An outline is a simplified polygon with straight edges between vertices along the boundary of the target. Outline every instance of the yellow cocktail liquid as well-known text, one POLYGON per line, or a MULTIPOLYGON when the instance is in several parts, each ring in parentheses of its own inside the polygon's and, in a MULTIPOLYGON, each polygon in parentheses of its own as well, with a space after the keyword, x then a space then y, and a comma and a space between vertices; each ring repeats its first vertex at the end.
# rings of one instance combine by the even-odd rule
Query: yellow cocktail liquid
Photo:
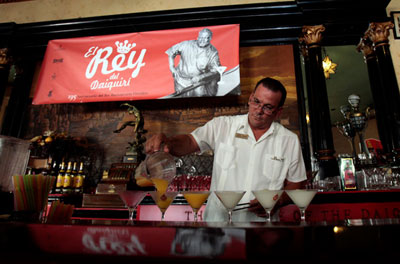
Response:
POLYGON ((209 195, 209 192, 199 193, 197 193, 193 192, 195 193, 183 193, 184 197, 193 209, 197 209, 198 210, 204 203, 207 199, 209 195))
POLYGON ((159 194, 163 194, 166 193, 169 183, 167 180, 163 179, 153 178, 155 179, 151 179, 151 180, 154 184, 154 185, 156 188, 159 194))
POLYGON ((167 197, 164 195, 159 195, 157 200, 155 201, 161 212, 165 212, 174 199, 176 197, 167 197))
POLYGON ((154 183, 150 180, 144 177, 139 176, 139 177, 136 178, 136 184, 141 187, 147 187, 154 186, 154 183))

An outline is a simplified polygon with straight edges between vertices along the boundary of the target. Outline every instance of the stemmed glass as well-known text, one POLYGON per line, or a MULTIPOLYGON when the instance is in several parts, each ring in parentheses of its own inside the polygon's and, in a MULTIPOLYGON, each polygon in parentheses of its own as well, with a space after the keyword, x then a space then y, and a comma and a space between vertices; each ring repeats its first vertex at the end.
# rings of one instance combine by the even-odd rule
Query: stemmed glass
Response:
POLYGON ((265 210, 267 214, 267 222, 271 222, 271 211, 281 196, 283 192, 283 190, 272 190, 264 189, 262 190, 252 191, 252 192, 256 198, 265 210))
POLYGON ((295 190, 285 190, 285 191, 291 199, 296 205, 299 209, 301 214, 301 221, 305 223, 305 211, 316 194, 318 190, 314 189, 297 189, 295 190))
POLYGON ((128 208, 129 212, 129 220, 131 223, 134 219, 135 221, 134 217, 137 207, 141 202, 147 194, 147 192, 145 191, 139 191, 127 190, 118 193, 120 197, 125 204, 128 208))
POLYGON ((209 196, 210 192, 208 191, 185 191, 181 192, 191 207, 193 211, 194 215, 194 221, 197 222, 198 220, 198 212, 201 207, 205 202, 209 196))
POLYGON ((159 208, 161 212, 161 221, 164 221, 165 215, 165 213, 168 208, 177 195, 179 193, 173 191, 169 192, 161 193, 157 191, 150 191, 149 193, 154 201, 157 205, 159 208))
POLYGON ((216 84, 220 84, 219 85, 223 83, 222 78, 223 72, 228 68, 225 66, 219 66, 218 65, 217 70, 220 75, 220 81, 216 84))
POLYGON ((217 196, 228 212, 228 222, 232 224, 232 212, 234 208, 238 203, 244 195, 246 191, 214 191, 217 196))

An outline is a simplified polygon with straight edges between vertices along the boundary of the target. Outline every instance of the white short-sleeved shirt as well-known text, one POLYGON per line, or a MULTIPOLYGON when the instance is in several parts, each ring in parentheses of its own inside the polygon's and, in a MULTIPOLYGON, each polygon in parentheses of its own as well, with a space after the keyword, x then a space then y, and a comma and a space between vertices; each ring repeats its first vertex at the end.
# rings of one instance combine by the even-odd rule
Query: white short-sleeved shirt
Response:
MULTIPOLYGON (((300 182, 307 178, 298 136, 278 123, 274 122, 265 134, 256 141, 248 122, 248 115, 226 116, 216 117, 191 133, 202 151, 212 149, 214 153, 213 175, 210 190, 245 190, 245 194, 239 203, 246 203, 253 199, 252 190, 269 189, 283 189, 285 179, 294 182, 300 182)), ((209 197, 203 219, 207 221, 225 221, 227 217, 227 212, 213 192, 209 197)), ((266 221, 247 210, 241 210, 233 213, 233 221, 266 221)))

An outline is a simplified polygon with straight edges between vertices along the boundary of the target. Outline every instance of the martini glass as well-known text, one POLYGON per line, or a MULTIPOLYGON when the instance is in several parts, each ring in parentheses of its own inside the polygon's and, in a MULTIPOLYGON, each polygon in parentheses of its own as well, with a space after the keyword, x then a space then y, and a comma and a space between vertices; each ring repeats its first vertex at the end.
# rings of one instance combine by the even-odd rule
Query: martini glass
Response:
POLYGON ((271 211, 279 199, 283 192, 283 190, 272 190, 264 189, 262 190, 252 191, 252 192, 256 198, 263 207, 267 214, 267 222, 271 222, 271 211))
POLYGON ((149 192, 152 198, 159 208, 161 212, 161 221, 164 221, 165 215, 165 213, 168 208, 177 195, 179 193, 177 192, 167 192, 161 193, 157 191, 151 191, 149 192))
POLYGON ((300 210, 301 216, 301 221, 305 222, 305 211, 314 197, 318 190, 314 189, 297 189, 295 190, 285 190, 285 191, 291 199, 296 205, 300 210))
POLYGON ((198 212, 202 205, 204 204, 208 197, 210 193, 209 191, 184 191, 182 193, 184 197, 187 201, 191 207, 193 211, 194 215, 194 221, 197 222, 198 220, 198 212))
POLYGON ((135 220, 134 217, 135 212, 137 207, 141 202, 147 194, 147 192, 145 191, 139 191, 125 190, 127 191, 118 192, 120 197, 128 208, 129 212, 129 221, 131 221, 135 220))
POLYGON ((228 212, 228 222, 232 224, 232 212, 234 208, 238 203, 244 195, 246 191, 214 191, 217 196, 228 212))
POLYGON ((222 78, 222 76, 223 72, 228 68, 225 66, 219 66, 216 68, 218 72, 220 75, 220 81, 216 84, 220 84, 219 85, 223 83, 222 78))

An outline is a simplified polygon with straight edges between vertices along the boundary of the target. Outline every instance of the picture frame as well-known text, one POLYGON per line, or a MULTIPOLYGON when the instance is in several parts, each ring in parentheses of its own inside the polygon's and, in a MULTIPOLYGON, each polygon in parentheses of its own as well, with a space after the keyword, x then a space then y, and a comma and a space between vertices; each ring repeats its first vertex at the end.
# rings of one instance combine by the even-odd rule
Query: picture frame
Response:
POLYGON ((396 39, 400 39, 400 11, 392 11, 390 14, 392 18, 394 25, 393 32, 395 40, 396 39))
POLYGON ((340 174, 342 183, 342 187, 343 191, 352 190, 357 190, 356 173, 353 157, 343 157, 341 158, 340 159, 340 174))

